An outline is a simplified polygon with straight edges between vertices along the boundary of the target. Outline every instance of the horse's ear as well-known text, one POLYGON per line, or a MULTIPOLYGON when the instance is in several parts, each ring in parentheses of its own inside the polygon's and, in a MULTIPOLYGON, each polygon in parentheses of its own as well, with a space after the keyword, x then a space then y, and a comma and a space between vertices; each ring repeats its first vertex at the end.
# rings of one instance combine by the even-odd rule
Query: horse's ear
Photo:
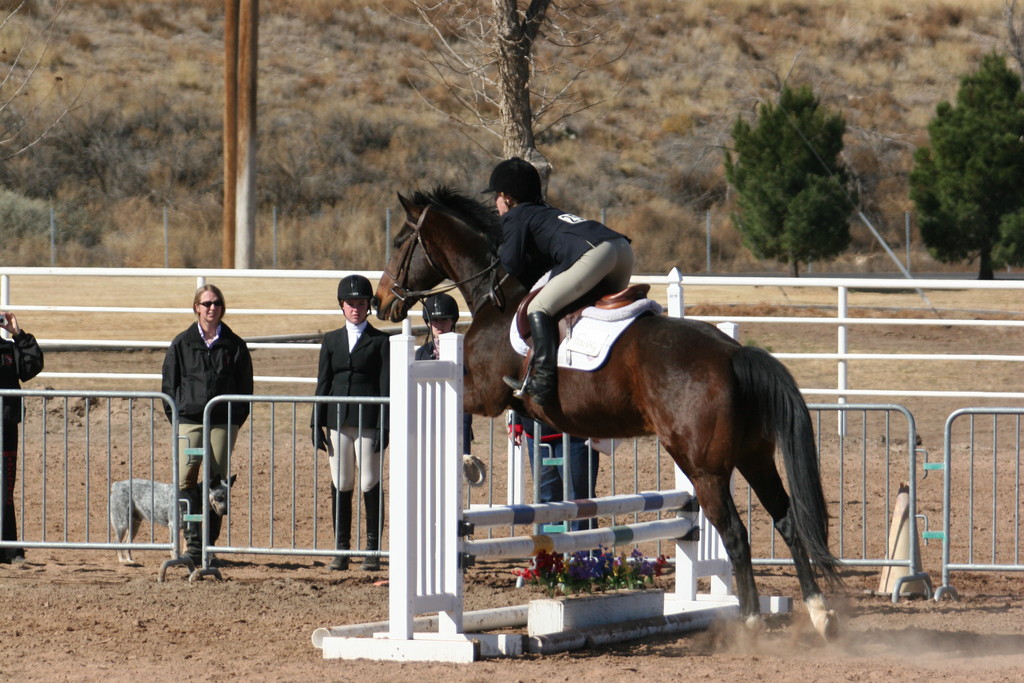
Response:
POLYGON ((414 210, 415 206, 412 201, 403 196, 401 193, 397 193, 398 198, 403 207, 409 216, 413 215, 414 210))

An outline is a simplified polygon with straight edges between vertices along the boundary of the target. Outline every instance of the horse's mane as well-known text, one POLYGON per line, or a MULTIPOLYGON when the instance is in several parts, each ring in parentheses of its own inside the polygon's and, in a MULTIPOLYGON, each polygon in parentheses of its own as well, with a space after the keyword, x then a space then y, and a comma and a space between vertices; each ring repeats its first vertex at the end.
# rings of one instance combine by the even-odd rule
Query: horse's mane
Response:
POLYGON ((439 186, 431 192, 416 191, 412 201, 417 205, 424 205, 428 204, 452 216, 486 237, 493 248, 501 242, 501 231, 499 217, 495 209, 490 208, 471 198, 466 196, 447 186, 439 186))

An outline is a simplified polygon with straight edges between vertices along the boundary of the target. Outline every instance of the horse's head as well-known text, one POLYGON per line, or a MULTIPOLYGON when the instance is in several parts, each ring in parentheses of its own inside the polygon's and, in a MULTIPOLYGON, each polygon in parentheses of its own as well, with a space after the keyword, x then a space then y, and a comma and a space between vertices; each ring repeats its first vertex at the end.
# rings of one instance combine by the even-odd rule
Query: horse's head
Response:
POLYGON ((392 255, 379 282, 375 295, 378 318, 398 322, 406 318, 411 307, 422 297, 422 293, 441 282, 447 276, 433 262, 424 243, 424 231, 431 232, 428 222, 431 218, 428 204, 419 205, 399 194, 398 198, 406 212, 406 219, 402 228, 394 238, 392 255))
POLYGON ((488 277, 495 272, 497 262, 490 244, 492 240, 487 231, 494 229, 485 210, 481 205, 450 190, 440 189, 429 195, 418 193, 410 200, 399 193, 398 197, 406 213, 404 225, 394 239, 392 255, 379 282, 376 292, 377 317, 394 322, 402 321, 416 302, 435 292, 434 288, 447 278, 455 283, 439 290, 460 288, 469 304, 473 299, 472 290, 482 285, 489 286, 488 277))

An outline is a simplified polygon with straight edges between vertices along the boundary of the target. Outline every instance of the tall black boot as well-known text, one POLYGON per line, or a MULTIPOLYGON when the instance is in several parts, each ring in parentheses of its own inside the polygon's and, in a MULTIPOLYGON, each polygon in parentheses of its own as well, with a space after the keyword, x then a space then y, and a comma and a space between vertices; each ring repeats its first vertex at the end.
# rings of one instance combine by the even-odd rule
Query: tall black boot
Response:
MULTIPOLYGON (((331 491, 332 509, 332 522, 335 534, 335 546, 337 550, 349 550, 351 541, 352 504, 353 496, 353 490, 339 492, 332 483, 331 491)), ((329 569, 339 571, 348 569, 349 563, 348 556, 336 556, 328 566, 329 569)))
MULTIPOLYGON (((15 507, 13 503, 8 503, 4 505, 4 520, 2 532, 2 539, 5 541, 13 541, 18 539, 15 507)), ((24 559, 24 550, 20 548, 4 548, 0 550, 0 563, 8 563, 20 561, 24 559)))
POLYGON ((505 383, 517 390, 513 394, 520 399, 530 397, 539 405, 545 405, 555 398, 557 385, 557 357, 558 331, 555 319, 544 313, 537 312, 527 315, 533 343, 533 356, 527 371, 527 378, 521 383, 513 377, 504 377, 505 383))
MULTIPOLYGON (((373 488, 363 493, 366 512, 367 550, 376 551, 380 550, 380 541, 383 519, 383 512, 380 505, 381 499, 381 485, 379 481, 373 488)), ((380 560, 377 555, 366 556, 360 568, 364 570, 376 571, 380 569, 380 560)))
MULTIPOLYGON (((186 555, 191 558, 196 565, 201 564, 202 554, 202 524, 198 522, 186 522, 183 526, 183 532, 186 543, 186 555)), ((198 485, 180 490, 179 497, 188 501, 187 514, 202 515, 202 485, 198 485)))

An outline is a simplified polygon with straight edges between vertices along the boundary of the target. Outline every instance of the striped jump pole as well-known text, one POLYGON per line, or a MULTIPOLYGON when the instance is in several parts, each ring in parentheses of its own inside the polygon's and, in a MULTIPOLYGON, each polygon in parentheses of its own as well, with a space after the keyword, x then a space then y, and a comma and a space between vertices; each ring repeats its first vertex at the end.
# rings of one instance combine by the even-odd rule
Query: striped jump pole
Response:
POLYGON ((595 499, 587 499, 552 503, 500 506, 464 511, 463 520, 471 529, 500 526, 539 524, 643 512, 650 512, 679 510, 696 511, 696 502, 692 492, 684 490, 673 490, 618 495, 595 499))
POLYGON ((665 539, 684 539, 695 527, 691 520, 684 518, 674 518, 624 525, 546 535, 538 535, 482 540, 463 540, 463 554, 473 557, 500 558, 519 558, 532 556, 542 551, 560 554, 601 547, 609 547, 665 539))

